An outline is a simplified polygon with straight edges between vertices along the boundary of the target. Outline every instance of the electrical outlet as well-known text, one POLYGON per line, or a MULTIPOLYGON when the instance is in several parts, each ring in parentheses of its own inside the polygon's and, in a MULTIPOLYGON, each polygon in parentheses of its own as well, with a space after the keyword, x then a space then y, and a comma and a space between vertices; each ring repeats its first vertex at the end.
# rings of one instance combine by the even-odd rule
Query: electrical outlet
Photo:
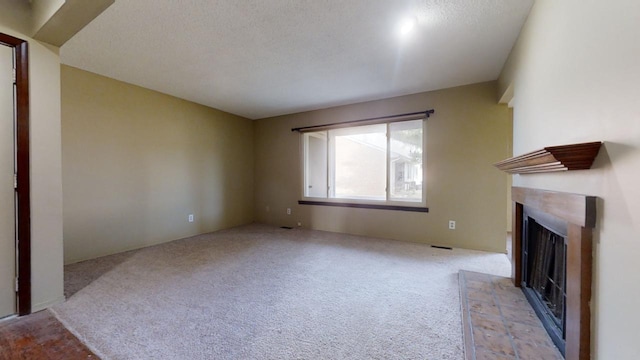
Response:
POLYGON ((287 208, 286 210, 286 214, 289 215, 291 215, 291 208, 287 208))
POLYGON ((456 228, 456 221, 450 220, 449 223, 449 229, 451 230, 455 230, 456 228))
POLYGON ((301 222, 297 222, 297 226, 300 227, 302 226, 302 223, 301 222))
POLYGON ((189 214, 188 217, 188 222, 194 222, 194 216, 193 214, 189 214))

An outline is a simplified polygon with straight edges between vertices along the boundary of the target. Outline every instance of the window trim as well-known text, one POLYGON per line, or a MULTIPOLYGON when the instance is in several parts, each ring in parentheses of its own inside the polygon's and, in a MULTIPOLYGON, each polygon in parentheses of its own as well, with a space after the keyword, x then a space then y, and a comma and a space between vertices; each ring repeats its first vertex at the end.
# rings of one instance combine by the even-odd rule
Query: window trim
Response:
MULTIPOLYGON (((300 199, 297 204, 304 205, 313 205, 371 209, 406 211, 423 212, 428 212, 426 196, 427 165, 426 145, 427 131, 426 122, 433 110, 424 112, 405 114, 394 116, 388 116, 342 123, 295 128, 291 130, 300 132, 299 140, 300 148, 300 159, 301 163, 300 170, 300 199), (391 123, 407 121, 422 120, 422 147, 423 151, 422 164, 422 199, 418 201, 412 201, 392 200, 389 189, 390 183, 390 160, 390 145, 391 137, 387 135, 387 152, 386 157, 387 165, 386 178, 387 188, 385 200, 371 200, 347 198, 331 198, 328 190, 325 197, 313 197, 305 196, 306 173, 308 166, 306 159, 307 155, 305 140, 305 133, 327 131, 334 129, 350 127, 356 127, 377 124, 386 124, 387 134, 389 134, 391 123)), ((327 172, 327 183, 330 182, 328 170, 327 172)), ((329 153, 326 160, 329 161, 329 153)), ((331 151, 328 147, 327 152, 331 151)))
POLYGON ((304 205, 308 205, 329 206, 338 207, 359 208, 368 209, 389 210, 404 211, 417 212, 421 212, 428 213, 430 208, 421 206, 404 206, 398 205, 376 204, 369 204, 349 202, 334 202, 326 201, 304 200, 299 200, 297 204, 304 205))

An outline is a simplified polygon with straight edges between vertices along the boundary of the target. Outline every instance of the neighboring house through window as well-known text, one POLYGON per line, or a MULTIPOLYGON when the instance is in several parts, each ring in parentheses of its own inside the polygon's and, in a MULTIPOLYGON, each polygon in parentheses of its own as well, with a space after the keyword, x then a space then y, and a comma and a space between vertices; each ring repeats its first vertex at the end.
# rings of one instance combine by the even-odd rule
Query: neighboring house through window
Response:
POLYGON ((389 121, 380 123, 349 126, 339 125, 334 128, 329 127, 318 131, 310 131, 302 132, 303 158, 303 203, 321 202, 325 205, 335 204, 396 206, 421 208, 426 211, 425 182, 425 118, 400 121, 389 121))

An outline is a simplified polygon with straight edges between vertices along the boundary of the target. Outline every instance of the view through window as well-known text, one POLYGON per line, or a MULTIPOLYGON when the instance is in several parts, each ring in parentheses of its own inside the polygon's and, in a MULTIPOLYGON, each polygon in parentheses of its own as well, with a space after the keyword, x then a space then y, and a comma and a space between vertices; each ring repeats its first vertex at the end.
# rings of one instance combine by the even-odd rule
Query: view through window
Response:
POLYGON ((424 192, 424 150, 424 119, 339 128, 320 131, 303 133, 304 141, 304 198, 331 199, 338 202, 348 200, 392 204, 396 203, 421 205, 425 203, 424 192))

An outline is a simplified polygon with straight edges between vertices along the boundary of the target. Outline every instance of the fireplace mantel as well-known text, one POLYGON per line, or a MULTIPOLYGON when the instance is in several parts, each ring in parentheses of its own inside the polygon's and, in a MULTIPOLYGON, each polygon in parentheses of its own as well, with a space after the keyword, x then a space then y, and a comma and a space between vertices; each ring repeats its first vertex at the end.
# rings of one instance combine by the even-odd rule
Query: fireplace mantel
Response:
POLYGON ((523 216, 524 206, 535 208, 567 222, 566 285, 566 337, 565 358, 572 360, 583 360, 590 359, 590 319, 591 313, 589 305, 591 298, 592 274, 592 230, 595 226, 596 214, 596 197, 518 187, 512 187, 513 215, 513 229, 512 274, 515 286, 520 287, 522 283, 522 272, 523 216))
POLYGON ((590 169, 600 149, 602 142, 590 142, 577 144, 545 147, 545 148, 507 159, 494 164, 499 169, 508 173, 515 174, 537 173, 559 171, 581 170, 590 169))

